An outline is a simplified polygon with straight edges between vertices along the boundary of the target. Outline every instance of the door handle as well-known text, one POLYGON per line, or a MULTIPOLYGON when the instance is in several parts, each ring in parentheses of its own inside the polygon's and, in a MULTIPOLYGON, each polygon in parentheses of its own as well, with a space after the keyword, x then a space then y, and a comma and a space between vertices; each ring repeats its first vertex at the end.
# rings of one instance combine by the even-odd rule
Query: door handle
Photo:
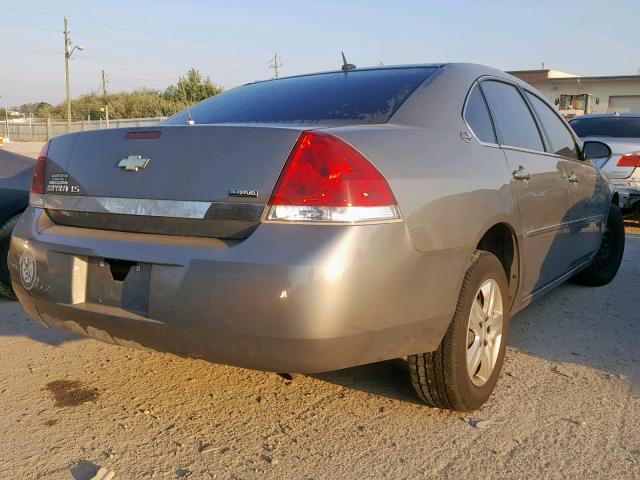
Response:
POLYGON ((516 171, 515 169, 512 173, 512 175, 514 179, 523 181, 524 180, 530 180, 531 177, 529 173, 525 172, 524 168, 521 164, 516 171))
POLYGON ((577 175, 573 174, 568 177, 568 181, 572 183, 578 183, 579 181, 579 177, 577 175))

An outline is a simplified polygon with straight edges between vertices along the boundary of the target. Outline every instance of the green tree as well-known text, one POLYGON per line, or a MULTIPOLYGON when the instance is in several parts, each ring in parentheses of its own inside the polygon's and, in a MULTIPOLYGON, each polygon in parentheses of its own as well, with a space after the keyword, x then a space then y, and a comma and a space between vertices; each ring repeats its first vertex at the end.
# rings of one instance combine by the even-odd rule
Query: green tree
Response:
POLYGON ((52 111, 54 108, 52 105, 46 102, 41 102, 34 104, 35 108, 31 111, 34 117, 46 117, 50 116, 52 111))
MULTIPOLYGON (((95 120, 104 117, 104 113, 99 110, 109 101, 109 118, 114 119, 157 117, 174 115, 188 106, 222 92, 223 88, 213 83, 210 78, 204 78, 196 69, 191 69, 184 77, 180 77, 176 85, 171 85, 163 92, 157 90, 144 88, 129 92, 120 92, 110 93, 106 98, 102 93, 94 92, 82 95, 72 100, 72 120, 84 120, 88 118, 95 120)), ((66 116, 66 103, 62 102, 55 106, 42 102, 21 105, 20 110, 28 115, 29 110, 36 117, 42 119, 50 117, 54 120, 64 120, 66 116)), ((3 119, 4 112, 0 108, 0 113, 3 119)))
POLYGON ((197 69, 191 68, 184 77, 180 77, 176 85, 169 86, 164 93, 164 98, 175 102, 181 102, 191 104, 201 101, 218 94, 222 92, 223 88, 213 83, 209 77, 203 78, 197 69))

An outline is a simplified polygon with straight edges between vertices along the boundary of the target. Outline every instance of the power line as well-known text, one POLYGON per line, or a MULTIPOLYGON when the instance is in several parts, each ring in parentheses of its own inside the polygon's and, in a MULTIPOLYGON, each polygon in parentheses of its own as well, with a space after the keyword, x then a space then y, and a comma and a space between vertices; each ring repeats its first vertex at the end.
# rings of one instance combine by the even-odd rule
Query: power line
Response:
POLYGON ((41 27, 29 25, 25 25, 9 23, 0 23, 0 26, 9 27, 14 27, 28 29, 46 31, 59 33, 60 31, 56 29, 51 28, 41 27))
POLYGON ((110 72, 109 77, 113 76, 113 77, 137 81, 173 81, 177 78, 173 77, 162 78, 146 77, 134 77, 126 75, 122 75, 117 73, 111 73, 110 72))
POLYGON ((59 18, 60 14, 55 13, 51 13, 39 11, 12 8, 4 7, 0 7, 0 10, 17 12, 20 13, 25 13, 42 15, 49 16, 54 16, 59 18))
MULTIPOLYGON (((164 28, 162 32, 143 30, 128 26, 116 25, 101 21, 79 16, 70 16, 69 19, 76 21, 85 22, 113 29, 131 32, 163 39, 167 39, 167 30, 164 28)), ((172 37, 172 41, 176 41, 184 43, 195 44, 224 49, 232 48, 264 54, 265 50, 232 43, 227 41, 218 42, 214 42, 190 38, 172 37)), ((22 13, 37 14, 60 17, 60 15, 52 12, 38 12, 30 10, 0 7, 0 10, 12 11, 22 13)), ((126 39, 110 38, 98 36, 92 33, 86 33, 76 30, 75 35, 82 35, 87 37, 110 41, 120 41, 130 43, 130 39, 126 39)), ((311 60, 334 63, 333 59, 314 57, 308 55, 300 56, 291 54, 287 54, 287 58, 298 58, 302 60, 311 60)), ((176 29, 168 31, 178 34, 184 33, 176 29)), ((29 28, 44 29, 38 27, 22 26, 24 28, 29 28)), ((157 44, 147 44, 157 48, 157 44)), ((163 49, 176 49, 170 46, 163 49)), ((43 30, 58 31, 54 29, 45 29, 43 30)), ((178 49, 178 51, 186 51, 183 49, 178 49)))
MULTIPOLYGON (((126 73, 130 72, 136 75, 132 76, 111 72, 110 76, 122 78, 130 80, 141 81, 176 81, 177 77, 159 77, 148 75, 141 75, 138 70, 109 62, 94 57, 90 59, 86 54, 76 55, 76 58, 103 66, 108 66, 126 73)), ((233 70, 211 74, 204 73, 203 75, 211 77, 215 79, 224 79, 231 80, 240 76, 260 71, 266 71, 270 67, 258 67, 252 66, 233 70)), ((119 82, 123 84, 124 82, 119 82)))
MULTIPOLYGON (((103 66, 109 66, 113 68, 127 72, 133 72, 139 75, 139 71, 132 68, 124 67, 124 66, 105 61, 101 59, 94 58, 90 58, 85 55, 77 55, 76 58, 93 63, 103 66)), ((147 75, 146 78, 139 78, 142 80, 146 79, 151 80, 165 81, 169 81, 174 80, 174 78, 158 77, 147 75)))

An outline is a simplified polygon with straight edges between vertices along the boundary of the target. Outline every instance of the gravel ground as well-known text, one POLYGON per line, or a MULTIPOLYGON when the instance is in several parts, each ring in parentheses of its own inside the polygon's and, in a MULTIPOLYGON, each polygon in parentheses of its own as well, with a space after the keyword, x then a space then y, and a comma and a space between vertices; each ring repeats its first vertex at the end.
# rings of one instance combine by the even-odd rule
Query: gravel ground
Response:
POLYGON ((9 142, 11 143, 6 143, 2 146, 0 146, 0 150, 3 150, 23 155, 34 158, 38 158, 37 157, 41 149, 45 142, 9 142))
POLYGON ((121 479, 154 478, 453 478, 582 478, 640 478, 640 295, 640 236, 629 235, 622 270, 610 286, 594 289, 567 284, 514 317, 506 365, 494 396, 485 407, 469 416, 426 408, 415 401, 404 361, 397 360, 320 375, 295 377, 292 382, 271 374, 177 358, 170 355, 126 349, 49 330, 27 320, 17 303, 0 300, 0 357, 4 360, 0 375, 0 478, 91 479, 101 466, 121 479))

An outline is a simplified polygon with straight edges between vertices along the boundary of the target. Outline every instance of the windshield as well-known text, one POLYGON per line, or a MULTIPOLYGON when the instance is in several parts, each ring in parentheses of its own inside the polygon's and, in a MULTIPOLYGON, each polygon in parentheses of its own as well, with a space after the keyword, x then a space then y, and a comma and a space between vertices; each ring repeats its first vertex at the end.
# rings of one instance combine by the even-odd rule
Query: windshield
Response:
POLYGON ((628 117, 599 117, 595 118, 582 117, 573 119, 569 123, 579 137, 588 137, 590 136, 603 137, 636 138, 640 138, 640 118, 628 117))
POLYGON ((185 125, 190 117, 197 124, 234 123, 282 123, 298 123, 334 120, 346 120, 352 123, 386 123, 400 106, 437 68, 433 67, 412 67, 407 68, 368 70, 319 74, 279 79, 251 84, 235 88, 206 100, 166 121, 163 125, 185 125))
POLYGON ((586 101, 587 97, 584 95, 561 95, 560 99, 559 110, 586 110, 586 101))

